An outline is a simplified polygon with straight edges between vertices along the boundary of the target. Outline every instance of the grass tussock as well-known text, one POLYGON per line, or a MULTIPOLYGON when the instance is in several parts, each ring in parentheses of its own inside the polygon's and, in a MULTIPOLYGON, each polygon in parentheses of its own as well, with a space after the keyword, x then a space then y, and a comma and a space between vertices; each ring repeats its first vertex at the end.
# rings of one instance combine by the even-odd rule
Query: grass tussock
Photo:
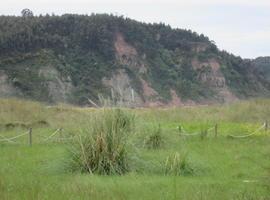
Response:
POLYGON ((165 174, 168 175, 180 176, 181 175, 192 175, 194 174, 194 170, 188 160, 187 154, 181 154, 177 152, 175 154, 171 155, 166 158, 165 167, 165 174))
POLYGON ((160 124, 159 123, 158 127, 152 130, 153 131, 152 134, 150 134, 146 140, 145 144, 148 149, 159 149, 162 145, 163 142, 162 131, 160 124))
POLYGON ((201 140, 203 140, 207 138, 208 134, 209 127, 208 123, 201 123, 200 126, 200 136, 201 140))
POLYGON ((91 121, 89 130, 86 134, 80 135, 78 140, 74 144, 72 152, 72 165, 73 169, 83 172, 99 174, 105 175, 118 174, 123 174, 129 170, 128 160, 127 141, 128 136, 133 132, 134 126, 134 115, 131 114, 119 109, 108 109, 101 112, 96 113, 91 121))

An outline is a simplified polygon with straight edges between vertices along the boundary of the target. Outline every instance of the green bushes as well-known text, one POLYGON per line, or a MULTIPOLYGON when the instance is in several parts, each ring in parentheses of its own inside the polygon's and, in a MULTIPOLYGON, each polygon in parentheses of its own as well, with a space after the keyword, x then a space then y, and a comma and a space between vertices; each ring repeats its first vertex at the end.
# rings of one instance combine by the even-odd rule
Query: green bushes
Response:
POLYGON ((83 172, 93 173, 106 175, 115 174, 123 174, 129 170, 128 160, 127 143, 127 137, 133 132, 134 126, 134 116, 123 111, 119 109, 108 109, 96 114, 93 118, 91 122, 91 127, 87 133, 87 134, 79 136, 77 141, 74 144, 72 150, 72 166, 74 170, 79 170, 83 172))

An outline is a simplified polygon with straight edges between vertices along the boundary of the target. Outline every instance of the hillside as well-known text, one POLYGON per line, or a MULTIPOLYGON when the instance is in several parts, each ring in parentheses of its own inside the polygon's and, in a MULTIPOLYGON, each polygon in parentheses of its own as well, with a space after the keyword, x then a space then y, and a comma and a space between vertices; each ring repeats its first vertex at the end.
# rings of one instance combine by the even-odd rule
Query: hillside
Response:
POLYGON ((0 97, 16 97, 36 100, 51 103, 62 102, 82 105, 89 104, 89 99, 95 102, 109 98, 116 104, 128 104, 134 106, 144 106, 177 105, 203 103, 230 102, 242 98, 269 96, 270 90, 269 70, 270 66, 258 60, 245 60, 223 51, 218 50, 215 44, 206 37, 189 30, 173 29, 169 26, 164 24, 151 24, 141 23, 127 18, 108 15, 94 14, 90 16, 65 14, 61 16, 26 16, 22 17, 8 16, 0 16, 0 97))
POLYGON ((270 76, 270 57, 260 57, 252 61, 254 66, 255 72, 260 79, 261 77, 261 81, 265 81, 264 82, 269 85, 268 86, 269 88, 270 76))

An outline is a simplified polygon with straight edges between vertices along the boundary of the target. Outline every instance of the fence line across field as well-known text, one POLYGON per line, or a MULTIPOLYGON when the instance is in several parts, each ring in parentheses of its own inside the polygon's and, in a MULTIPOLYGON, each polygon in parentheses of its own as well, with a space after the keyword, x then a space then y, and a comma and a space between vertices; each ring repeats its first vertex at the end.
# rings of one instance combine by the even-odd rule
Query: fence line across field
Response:
MULTIPOLYGON (((181 136, 190 136, 201 135, 201 133, 199 132, 192 133, 188 133, 184 128, 183 126, 180 126, 181 130, 185 133, 181 133, 181 136)), ((213 129, 215 129, 215 126, 214 126, 212 127, 211 127, 206 130, 207 132, 213 129)))
POLYGON ((51 138, 55 136, 61 129, 57 129, 56 131, 51 134, 51 135, 44 139, 43 140, 43 141, 47 141, 51 138))
POLYGON ((7 141, 5 142, 15 143, 17 143, 9 139, 4 137, 5 136, 0 135, 0 137, 3 139, 0 139, 0 142, 7 141))
POLYGON ((43 142, 50 141, 69 141, 75 139, 75 136, 67 137, 54 138, 57 134, 57 133, 61 134, 64 129, 62 128, 60 128, 58 129, 54 132, 48 137, 44 139, 43 138, 43 142))
MULTIPOLYGON (((32 145, 32 131, 31 127, 28 131, 22 134, 12 137, 8 138, 2 135, 0 135, 1 140, 0 138, 0 143, 1 142, 6 142, 18 144, 20 142, 14 141, 12 140, 14 140, 24 136, 29 135, 29 144, 32 145)), ((55 130, 52 134, 42 140, 42 142, 45 142, 50 140, 53 141, 66 141, 70 140, 68 141, 75 139, 75 136, 68 137, 54 138, 57 134, 58 133, 64 129, 60 128, 56 130, 55 130)))
POLYGON ((64 137, 60 138, 56 138, 51 140, 52 141, 66 141, 70 140, 68 141, 75 139, 75 136, 71 137, 62 138, 64 137))
POLYGON ((237 136, 232 135, 228 135, 228 137, 233 138, 244 138, 249 137, 256 134, 256 133, 265 128, 267 123, 264 123, 263 125, 253 132, 249 134, 245 135, 237 136))
MULTIPOLYGON (((59 132, 61 137, 63 135, 61 134, 64 129, 62 128, 58 128, 51 134, 47 137, 42 140, 43 142, 52 141, 70 141, 75 139, 76 137, 77 136, 64 137, 54 138, 59 132)), ((6 142, 18 144, 20 142, 12 141, 14 140, 24 136, 29 135, 29 141, 30 147, 32 144, 32 129, 31 127, 28 131, 22 134, 12 137, 8 138, 2 135, 0 135, 0 142, 6 142)), ((228 137, 233 138, 246 138, 256 134, 258 132, 262 130, 263 129, 265 129, 266 133, 268 130, 268 124, 266 120, 265 123, 263 125, 253 132, 249 134, 245 135, 236 136, 232 135, 228 135, 228 137)), ((183 126, 179 125, 181 126, 176 127, 182 132, 183 130, 183 133, 181 133, 181 136, 194 136, 203 134, 201 132, 189 133, 185 130, 183 126)), ((215 138, 217 135, 217 131, 218 125, 216 124, 215 126, 211 127, 206 130, 206 133, 212 130, 216 131, 215 132, 215 138)))
MULTIPOLYGON (((253 132, 249 134, 245 135, 237 136, 232 135, 228 135, 228 137, 233 138, 246 138, 256 134, 258 132, 264 129, 265 129, 266 133, 268 130, 268 125, 267 120, 263 125, 253 132)), ((203 133, 197 132, 193 133, 189 133, 185 130, 183 126, 178 126, 177 128, 181 130, 182 131, 184 132, 179 135, 184 136, 195 136, 200 135, 203 133)), ((217 123, 216 125, 207 129, 206 132, 208 132, 213 129, 215 130, 215 136, 217 136, 217 123)))
POLYGON ((29 134, 28 130, 27 132, 13 137, 9 138, 3 137, 5 136, 0 135, 3 139, 0 139, 0 143, 2 141, 6 141, 16 143, 14 140, 13 142, 13 140, 21 137, 29 134))

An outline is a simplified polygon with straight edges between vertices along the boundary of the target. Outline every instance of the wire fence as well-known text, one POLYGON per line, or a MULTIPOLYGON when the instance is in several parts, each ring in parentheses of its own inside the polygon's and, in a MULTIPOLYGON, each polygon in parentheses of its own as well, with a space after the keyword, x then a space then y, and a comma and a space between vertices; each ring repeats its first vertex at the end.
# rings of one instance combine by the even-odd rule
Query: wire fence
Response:
MULTIPOLYGON (((41 139, 39 137, 39 140, 34 143, 36 143, 41 144, 39 143, 54 142, 67 141, 71 141, 75 139, 75 136, 73 136, 63 137, 62 134, 64 129, 60 128, 53 132, 47 137, 45 137, 41 139), (56 137, 57 135, 58 133, 60 137, 56 137)), ((0 135, 0 142, 5 142, 15 144, 24 144, 21 142, 17 140, 20 139, 20 138, 28 136, 28 139, 29 145, 32 145, 32 129, 31 127, 28 131, 22 134, 16 136, 10 137, 6 137, 2 135, 0 135)))
MULTIPOLYGON (((205 137, 209 134, 207 133, 212 133, 210 132, 211 130, 213 134, 214 132, 214 136, 217 137, 218 133, 218 124, 216 124, 216 125, 207 129, 203 129, 199 132, 190 132, 186 131, 186 129, 182 126, 178 126, 177 128, 180 133, 180 136, 203 136, 205 137)), ((251 133, 246 134, 242 135, 232 135, 230 134, 226 136, 229 138, 247 138, 254 135, 259 132, 263 130, 266 132, 268 131, 268 125, 267 120, 264 124, 257 129, 251 133)))
MULTIPOLYGON (((46 137, 44 137, 38 141, 34 142, 36 143, 57 142, 73 141, 76 137, 77 136, 72 135, 71 137, 70 135, 65 137, 63 135, 64 129, 62 128, 58 128, 53 132, 46 137), (59 135, 59 137, 55 136, 59 135)), ((216 124, 216 125, 207 129, 202 130, 199 132, 189 132, 182 126, 178 126, 177 128, 180 134, 180 136, 186 136, 184 137, 193 136, 202 136, 206 137, 210 132, 214 133, 214 136, 217 137, 218 135, 218 124, 216 124)), ((22 144, 22 142, 18 141, 18 139, 24 137, 28 136, 29 145, 32 145, 32 129, 31 127, 28 131, 19 135, 11 137, 6 137, 2 135, 0 135, 0 142, 5 142, 15 144, 22 144)), ((268 125, 267 120, 264 124, 257 129, 251 133, 242 135, 227 135, 227 137, 232 138, 240 139, 241 138, 247 138, 254 135, 263 130, 265 130, 265 132, 268 132, 268 125)))
MULTIPOLYGON (((203 132, 199 132, 187 133, 189 132, 185 130, 183 126, 181 126, 182 128, 181 127, 182 132, 179 134, 182 136, 195 136, 203 134, 201 133, 203 132)), ((205 132, 209 132, 214 129, 215 129, 215 126, 212 127, 205 130, 203 131, 205 132)))
POLYGON ((14 141, 12 141, 18 138, 22 137, 29 134, 28 132, 22 134, 9 138, 7 138, 2 135, 0 135, 0 137, 3 139, 0 139, 0 142, 7 141, 5 142, 17 143, 14 141))
POLYGON ((233 138, 246 138, 254 135, 260 131, 264 129, 266 129, 267 132, 266 126, 267 128, 267 123, 264 123, 263 125, 253 132, 249 134, 243 135, 228 135, 228 137, 233 138))

